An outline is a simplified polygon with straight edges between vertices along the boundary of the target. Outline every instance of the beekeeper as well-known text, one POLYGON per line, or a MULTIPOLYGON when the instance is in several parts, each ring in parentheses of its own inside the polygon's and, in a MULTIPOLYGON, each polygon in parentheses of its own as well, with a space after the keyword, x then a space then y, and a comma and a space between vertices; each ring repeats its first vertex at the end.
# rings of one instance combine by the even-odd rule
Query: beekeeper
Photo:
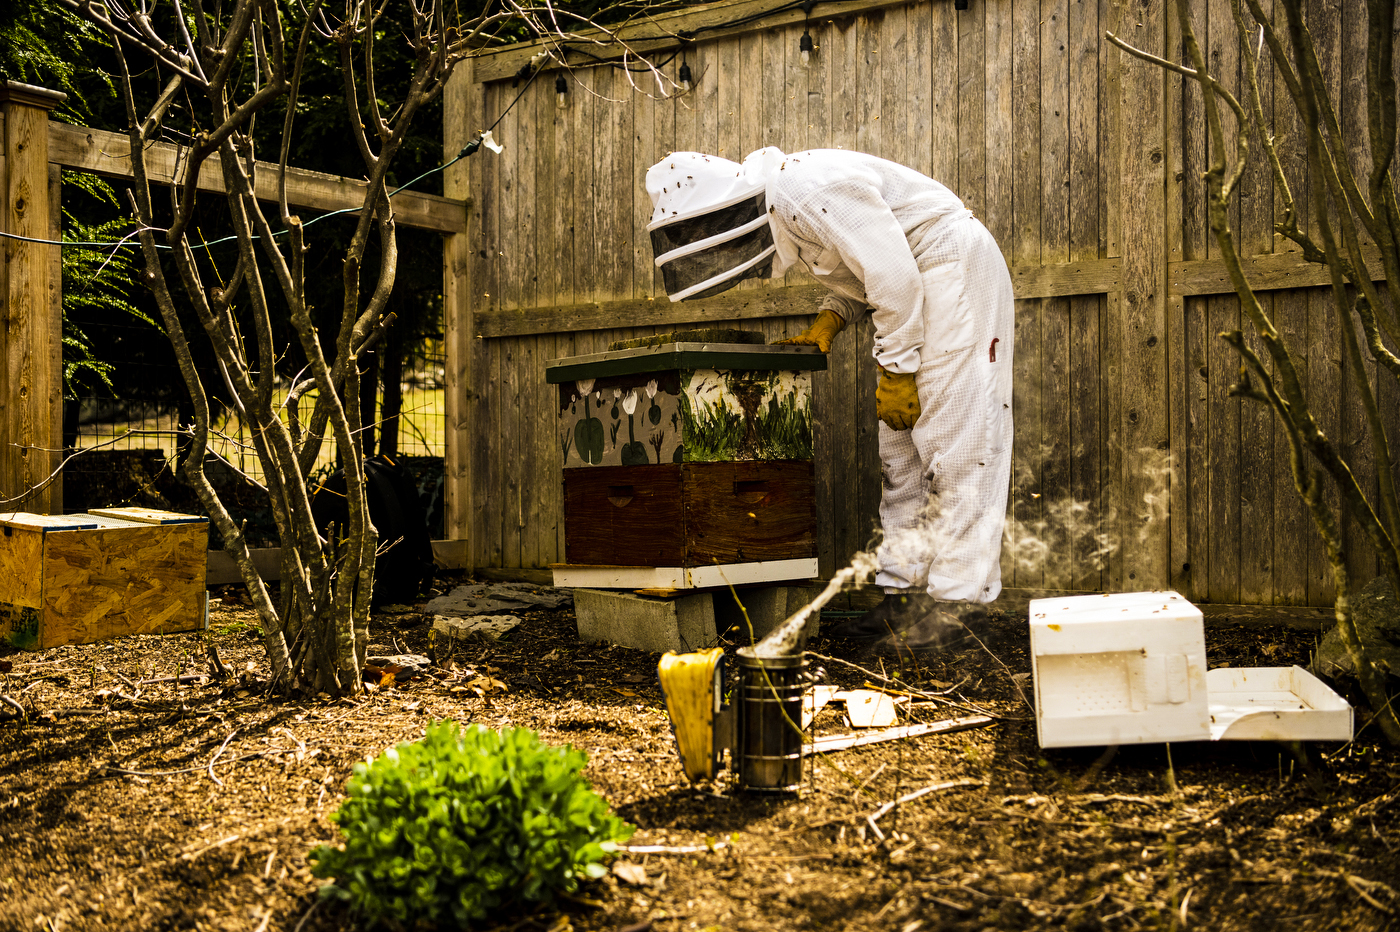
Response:
POLYGON ((748 278, 780 276, 797 263, 829 289, 810 328, 788 342, 830 349, 831 341, 859 315, 871 311, 875 330, 873 354, 880 369, 876 398, 882 475, 880 570, 875 582, 887 593, 879 607, 829 633, 872 640, 891 636, 913 648, 938 643, 1000 592, 1000 549, 1011 463, 1014 303, 1008 268, 992 236, 948 188, 914 170, 870 155, 842 150, 812 150, 789 155, 769 146, 750 154, 742 163, 693 152, 674 153, 647 170, 646 185, 654 209, 648 228, 667 292, 674 301, 711 297, 748 278))

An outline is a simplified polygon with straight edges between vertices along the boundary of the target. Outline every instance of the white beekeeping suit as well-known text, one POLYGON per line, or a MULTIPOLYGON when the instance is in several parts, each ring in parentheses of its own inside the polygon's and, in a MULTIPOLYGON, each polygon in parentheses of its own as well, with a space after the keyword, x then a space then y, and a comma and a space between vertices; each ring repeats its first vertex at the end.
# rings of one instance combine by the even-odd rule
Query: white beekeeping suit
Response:
POLYGON ((879 441, 883 470, 881 572, 876 581, 890 592, 925 589, 935 600, 978 603, 994 600, 1000 591, 999 556, 1010 470, 1012 437, 1011 402, 1014 302, 1007 266, 991 235, 948 188, 910 168, 872 156, 843 150, 815 150, 786 155, 771 147, 753 153, 741 164, 696 153, 676 153, 649 169, 646 184, 655 209, 649 227, 668 292, 674 301, 714 294, 750 276, 779 275, 798 262, 831 292, 819 306, 838 315, 837 328, 870 308, 875 329, 873 354, 888 379, 905 382, 918 397, 911 431, 880 424, 879 441), (760 192, 768 223, 759 225, 756 207, 760 192))

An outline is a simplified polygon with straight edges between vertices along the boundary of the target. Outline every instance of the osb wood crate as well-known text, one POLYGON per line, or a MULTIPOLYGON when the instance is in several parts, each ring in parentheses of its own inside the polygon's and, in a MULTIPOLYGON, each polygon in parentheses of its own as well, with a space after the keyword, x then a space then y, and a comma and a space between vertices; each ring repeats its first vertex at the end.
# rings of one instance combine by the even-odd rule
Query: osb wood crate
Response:
POLYGON ((0 636, 18 648, 37 650, 64 644, 85 644, 117 636, 198 630, 204 623, 208 523, 205 518, 144 509, 113 508, 77 515, 49 516, 20 513, 0 514, 0 636))

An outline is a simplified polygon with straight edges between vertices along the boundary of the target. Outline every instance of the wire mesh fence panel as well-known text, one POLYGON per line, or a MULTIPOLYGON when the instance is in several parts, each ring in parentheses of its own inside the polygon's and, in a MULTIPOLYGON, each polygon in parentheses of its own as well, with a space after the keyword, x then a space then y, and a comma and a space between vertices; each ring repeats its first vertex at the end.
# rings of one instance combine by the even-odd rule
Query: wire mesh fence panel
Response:
MULTIPOLYGON (((204 512, 194 493, 175 476, 178 460, 188 449, 193 416, 178 368, 173 363, 155 362, 134 353, 127 358, 110 355, 112 382, 65 401, 65 446, 84 453, 70 461, 64 471, 65 512, 74 513, 94 507, 134 504, 193 513, 204 512)), ((365 406, 361 437, 367 454, 384 453, 402 461, 418 483, 434 536, 441 536, 442 458, 444 443, 445 348, 440 338, 419 341, 411 353, 383 374, 398 374, 397 391, 379 384, 372 411, 365 406)), ((235 404, 213 396, 206 471, 237 522, 247 522, 246 531, 253 546, 273 546, 278 542, 264 491, 265 472, 256 450, 252 426, 235 404)), ((310 474, 314 486, 341 469, 336 441, 327 431, 310 474)), ((280 379, 273 393, 284 423, 292 417, 287 401, 292 379, 280 379)), ((299 398, 297 415, 304 426, 310 422, 317 396, 313 390, 299 398)), ((149 346, 151 334, 147 328, 144 342, 149 346)))

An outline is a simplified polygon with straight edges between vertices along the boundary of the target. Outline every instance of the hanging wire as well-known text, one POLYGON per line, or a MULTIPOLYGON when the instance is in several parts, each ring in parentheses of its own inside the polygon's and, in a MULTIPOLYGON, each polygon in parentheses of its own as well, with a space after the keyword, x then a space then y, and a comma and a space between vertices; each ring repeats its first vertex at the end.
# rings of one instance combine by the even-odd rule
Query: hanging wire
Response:
MULTIPOLYGON (((513 101, 505 108, 488 129, 479 133, 452 159, 426 171, 392 190, 387 196, 391 198, 425 178, 445 170, 464 158, 473 154, 480 148, 484 137, 495 129, 520 99, 543 70, 532 67, 530 76, 513 101)), ((94 249, 115 249, 125 247, 137 247, 139 243, 129 242, 131 237, 145 231, 164 232, 164 228, 142 227, 113 242, 82 242, 31 237, 0 231, 0 238, 32 243, 94 249)), ((363 207, 341 209, 318 215, 304 222, 303 228, 334 216, 362 211, 363 207)), ((211 246, 237 240, 237 235, 231 235, 211 241, 200 241, 193 245, 207 250, 211 246)), ((171 250, 175 247, 164 244, 156 244, 157 249, 171 250)), ((285 235, 286 230, 274 232, 274 237, 285 235)), ((254 236, 251 241, 260 241, 260 236, 254 236)))

